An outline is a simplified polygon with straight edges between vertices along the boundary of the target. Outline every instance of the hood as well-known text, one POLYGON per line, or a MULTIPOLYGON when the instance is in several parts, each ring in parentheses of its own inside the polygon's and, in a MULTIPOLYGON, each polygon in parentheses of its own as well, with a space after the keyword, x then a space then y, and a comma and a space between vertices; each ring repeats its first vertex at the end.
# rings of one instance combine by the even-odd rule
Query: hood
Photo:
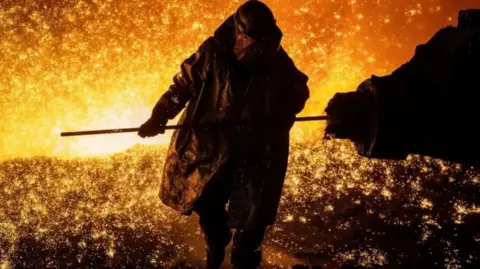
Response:
POLYGON ((234 25, 234 19, 232 14, 231 16, 224 21, 215 31, 213 36, 216 42, 220 44, 225 50, 234 52, 233 51, 234 43, 235 42, 234 25))
MULTIPOLYGON (((213 36, 217 43, 221 44, 227 51, 232 51, 233 54, 233 49, 235 41, 235 30, 234 32, 235 26, 234 15, 232 15, 224 21, 215 31, 213 36)), ((281 42, 283 36, 282 32, 278 26, 277 25, 275 29, 278 33, 280 41, 281 42)))

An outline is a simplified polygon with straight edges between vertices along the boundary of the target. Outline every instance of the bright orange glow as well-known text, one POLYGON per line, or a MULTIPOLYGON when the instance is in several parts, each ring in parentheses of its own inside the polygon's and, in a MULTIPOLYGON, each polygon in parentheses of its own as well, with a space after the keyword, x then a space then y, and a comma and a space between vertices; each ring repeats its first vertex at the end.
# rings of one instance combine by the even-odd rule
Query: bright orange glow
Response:
MULTIPOLYGON (((135 134, 61 139, 57 133, 61 131, 138 126, 147 118, 155 102, 168 87, 182 60, 194 52, 197 47, 242 1, 167 1, 105 1, 42 2, 26 0, 22 1, 2 1, 0 9, 0 102, 3 114, 0 120, 1 158, 41 155, 71 157, 109 153, 122 151, 138 143, 167 143, 170 135, 148 140, 137 139, 135 134)), ((327 102, 335 92, 352 90, 363 80, 372 74, 387 74, 412 55, 416 44, 424 42, 439 28, 454 23, 459 9, 480 7, 480 3, 475 0, 452 1, 448 0, 388 1, 333 0, 287 1, 270 0, 266 1, 273 9, 284 32, 284 46, 301 69, 309 74, 312 97, 303 115, 321 114, 327 102)), ((321 123, 297 124, 295 131, 299 139, 309 130, 321 130, 321 123)))
MULTIPOLYGON (((124 264, 126 256, 144 259, 153 266, 164 268, 182 261, 204 262, 204 246, 195 218, 183 218, 162 204, 157 196, 165 149, 171 134, 143 140, 132 134, 61 138, 59 132, 139 126, 147 119, 155 102, 168 87, 182 60, 191 54, 241 2, 224 0, 175 0, 165 1, 143 0, 87 0, 69 1, 1 0, 0 5, 0 196, 0 269, 14 268, 16 264, 33 263, 32 268, 42 268, 31 254, 37 251, 59 259, 48 266, 55 269, 55 262, 76 262, 86 265, 94 255, 108 263, 124 264), (73 256, 69 259, 51 254, 64 255, 66 247, 73 256), (37 249, 28 249, 32 239, 41 246, 37 249), (157 144, 161 147, 133 147, 137 144, 157 144), (69 159, 47 158, 27 158, 34 156, 55 156, 69 159), (99 158, 78 158, 119 153, 99 158)), ((464 230, 475 230, 473 215, 480 214, 480 207, 473 199, 480 184, 480 170, 413 155, 404 162, 369 160, 358 156, 350 143, 335 141, 319 142, 322 123, 300 123, 294 126, 293 146, 277 223, 266 241, 266 263, 282 269, 298 261, 293 251, 316 252, 328 255, 329 263, 356 262, 364 266, 395 264, 395 257, 389 256, 390 247, 380 249, 365 240, 367 248, 358 248, 351 239, 361 230, 375 239, 388 228, 391 234, 421 228, 421 242, 412 242, 415 246, 430 243, 438 255, 437 241, 449 258, 445 268, 459 268, 465 238, 480 243, 480 236, 465 236, 464 230), (444 238, 460 232, 460 237, 444 238), (455 225, 468 224, 458 229, 455 225)), ((310 76, 311 99, 302 115, 320 115, 334 93, 354 90, 359 83, 373 74, 380 75, 388 74, 412 56, 416 45, 425 42, 441 27, 455 24, 459 9, 480 8, 479 0, 268 0, 284 33, 283 44, 300 69, 310 76)), ((379 240, 391 240, 390 235, 379 240)))

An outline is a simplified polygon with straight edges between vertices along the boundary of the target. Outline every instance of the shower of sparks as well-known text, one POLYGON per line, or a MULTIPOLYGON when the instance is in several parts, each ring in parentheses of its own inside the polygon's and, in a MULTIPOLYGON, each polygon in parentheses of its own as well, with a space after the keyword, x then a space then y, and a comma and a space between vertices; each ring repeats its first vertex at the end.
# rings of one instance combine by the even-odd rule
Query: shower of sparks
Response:
MULTIPOLYGON (((20 263, 34 269, 37 261, 47 268, 62 268, 61 264, 71 262, 86 265, 103 262, 112 267, 143 261, 142 268, 165 268, 179 261, 201 260, 203 245, 197 229, 190 218, 181 218, 160 204, 157 195, 164 149, 138 147, 106 158, 105 154, 122 152, 137 144, 167 144, 170 135, 142 141, 133 134, 61 139, 58 133, 69 130, 135 127, 147 119, 155 101, 168 87, 182 60, 191 54, 242 1, 198 0, 187 1, 67 0, 2 0, 0 4, 0 104, 2 113, 0 125, 0 198, 0 268, 7 268, 20 263), (33 253, 38 256, 21 257, 33 253), (98 156, 88 159, 78 157, 98 156)), ((456 165, 413 156, 403 163, 371 161, 358 158, 348 143, 329 142, 323 144, 308 137, 322 137, 319 123, 295 125, 290 167, 277 225, 273 227, 267 242, 266 262, 279 266, 298 262, 295 252, 322 252, 332 263, 354 261, 365 266, 381 265, 401 261, 408 249, 389 250, 357 237, 383 240, 385 230, 405 232, 406 226, 419 233, 419 244, 436 243, 439 247, 426 250, 445 254, 444 267, 455 268, 469 259, 461 260, 458 244, 436 234, 441 228, 463 235, 456 227, 469 227, 472 216, 479 216, 480 208, 477 202, 479 182, 479 172, 456 165)), ((320 114, 335 92, 354 90, 357 85, 372 74, 386 75, 412 56, 416 45, 425 42, 440 28, 454 24, 459 9, 480 8, 479 0, 383 0, 271 0, 265 2, 271 6, 284 33, 283 44, 300 69, 309 75, 312 95, 303 115, 320 114)), ((478 231, 470 240, 480 243, 478 231)), ((474 254, 469 261, 478 261, 474 254)))
MULTIPOLYGON (((59 1, 3 0, 0 4, 0 102, 3 114, 0 120, 0 141, 2 148, 0 158, 13 157, 26 157, 42 155, 71 157, 119 152, 139 143, 168 143, 169 135, 144 141, 133 134, 62 139, 58 136, 61 131, 106 128, 135 127, 147 119, 155 102, 168 87, 182 60, 194 52, 201 42, 209 36, 224 19, 235 11, 241 1, 151 1, 63 0, 59 1)), ((459 9, 480 6, 477 0, 452 1, 448 0, 400 1, 385 1, 319 0, 313 1, 271 0, 266 2, 271 6, 284 33, 283 44, 300 69, 309 75, 312 94, 304 114, 320 114, 328 101, 335 92, 353 90, 363 80, 373 74, 387 74, 411 57, 416 45, 426 41, 440 28, 454 23, 459 9)), ((318 124, 304 124, 295 127, 297 138, 301 139, 307 130, 320 129, 318 124)))

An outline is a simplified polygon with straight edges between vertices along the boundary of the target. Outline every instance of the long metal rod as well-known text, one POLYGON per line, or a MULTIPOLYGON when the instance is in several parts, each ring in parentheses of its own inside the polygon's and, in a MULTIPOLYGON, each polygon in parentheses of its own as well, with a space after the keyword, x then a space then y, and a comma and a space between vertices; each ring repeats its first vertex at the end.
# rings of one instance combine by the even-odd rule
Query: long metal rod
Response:
MULTIPOLYGON (((127 133, 138 132, 140 128, 124 128, 120 129, 115 129, 93 130, 89 131, 67 132, 62 132, 61 135, 63 137, 82 136, 93 135, 112 134, 127 133)), ((202 128, 208 126, 214 126, 215 124, 208 124, 210 125, 202 124, 195 124, 191 125, 185 124, 183 125, 175 125, 165 126, 165 130, 170 130, 186 128, 202 128)), ((299 117, 295 119, 295 122, 322 121, 330 120, 331 118, 327 116, 313 116, 311 117, 299 117)), ((223 123, 216 123, 221 124, 223 123)))

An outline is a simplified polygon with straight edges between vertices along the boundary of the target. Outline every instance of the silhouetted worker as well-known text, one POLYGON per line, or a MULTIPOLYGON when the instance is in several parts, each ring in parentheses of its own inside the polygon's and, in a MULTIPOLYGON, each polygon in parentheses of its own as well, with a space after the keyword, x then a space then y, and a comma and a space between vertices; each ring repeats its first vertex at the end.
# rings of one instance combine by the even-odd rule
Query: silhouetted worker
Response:
POLYGON ((234 126, 228 125, 199 129, 181 129, 174 133, 166 158, 159 197, 165 204, 187 215, 194 211, 199 214, 201 227, 207 244, 207 268, 219 268, 224 260, 225 248, 232 239, 231 227, 235 231, 231 261, 235 268, 256 268, 261 262, 261 247, 266 227, 274 223, 280 199, 287 167, 289 148, 289 133, 297 113, 302 110, 309 95, 307 84, 308 77, 298 70, 280 45, 282 34, 270 9, 260 1, 249 1, 244 4, 216 30, 215 34, 204 42, 195 54, 183 62, 180 72, 174 78, 174 83, 160 99, 154 109, 151 118, 140 128, 139 136, 150 137, 164 132, 164 126, 186 106, 185 110, 180 119, 180 124, 247 121, 253 123, 234 126), (263 124, 267 120, 273 124, 263 124))
POLYGON ((419 154, 473 166, 480 167, 480 159, 478 155, 480 151, 480 132, 477 127, 480 117, 479 105, 480 101, 480 10, 464 10, 459 13, 458 27, 447 27, 439 31, 425 44, 418 46, 413 58, 390 75, 382 77, 374 76, 361 84, 355 92, 336 94, 326 109, 327 114, 339 120, 328 124, 326 133, 335 137, 350 139, 355 143, 360 154, 370 158, 393 159, 405 159, 408 154, 419 154))

